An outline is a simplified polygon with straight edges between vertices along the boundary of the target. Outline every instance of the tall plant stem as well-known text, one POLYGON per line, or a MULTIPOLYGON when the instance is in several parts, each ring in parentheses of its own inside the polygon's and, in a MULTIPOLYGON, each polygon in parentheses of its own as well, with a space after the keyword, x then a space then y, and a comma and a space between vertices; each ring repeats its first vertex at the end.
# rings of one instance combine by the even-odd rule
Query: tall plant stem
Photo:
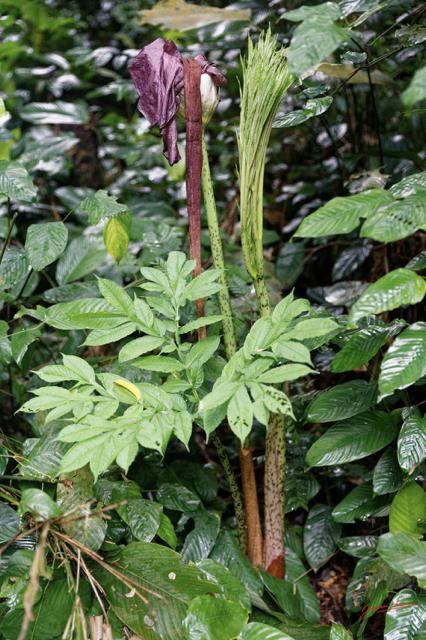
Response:
MULTIPOLYGON (((207 149, 204 134, 202 144, 203 159, 202 178, 202 191, 207 218, 211 244, 211 248, 214 265, 220 272, 219 282, 223 285, 219 295, 219 302, 222 318, 226 354, 229 360, 237 351, 237 344, 227 281, 215 199, 207 149)), ((245 521, 246 529, 243 533, 239 530, 241 546, 246 548, 249 557, 253 564, 258 565, 262 564, 262 550, 263 546, 254 465, 252 450, 248 447, 242 447, 239 454, 244 502, 245 521)), ((241 497, 238 490, 238 496, 233 496, 238 520, 237 510, 242 509, 241 497)))
MULTIPOLYGON (((285 495, 284 491, 285 485, 286 458, 285 424, 283 415, 276 414, 271 417, 268 427, 265 446, 264 495, 264 539, 263 562, 264 568, 273 576, 280 578, 285 577, 285 547, 284 543, 285 527, 285 495)), ((260 277, 255 280, 255 290, 261 316, 267 316, 271 314, 271 309, 268 292, 264 278, 260 277)))

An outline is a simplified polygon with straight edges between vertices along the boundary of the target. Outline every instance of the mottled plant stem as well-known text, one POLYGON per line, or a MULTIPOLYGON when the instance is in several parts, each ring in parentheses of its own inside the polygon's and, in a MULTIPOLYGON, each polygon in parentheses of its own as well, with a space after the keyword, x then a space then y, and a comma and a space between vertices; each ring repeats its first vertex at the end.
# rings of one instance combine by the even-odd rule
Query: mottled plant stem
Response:
MULTIPOLYGON (((203 134, 202 147, 203 157, 202 180, 202 189, 210 236, 212 254, 214 265, 220 272, 219 280, 222 285, 222 289, 219 293, 219 303, 221 311, 226 354, 229 360, 237 351, 237 345, 229 292, 227 281, 215 199, 207 149, 205 139, 203 134)), ((257 492, 253 457, 252 450, 247 447, 242 447, 239 454, 244 500, 244 510, 243 512, 240 493, 234 497, 234 501, 239 529, 240 544, 246 551, 253 564, 262 565, 262 551, 263 545, 257 492), (237 510, 242 512, 240 522, 237 510)))
MULTIPOLYGON (((203 160, 202 144, 204 140, 202 120, 202 111, 200 87, 201 68, 195 60, 184 59, 184 68, 185 114, 186 132, 186 179, 189 232, 190 256, 195 260, 194 277, 201 273, 202 268, 201 261, 201 184, 203 160)), ((211 439, 215 447, 229 487, 234 506, 241 545, 245 550, 245 530, 244 511, 237 481, 226 451, 218 435, 213 433, 211 439)), ((197 317, 204 317, 204 299, 196 300, 197 317)), ((206 335, 206 327, 201 327, 198 332, 198 339, 202 340, 206 335)))
MULTIPOLYGON (((284 416, 278 414, 271 416, 267 431, 265 446, 264 495, 264 534, 263 567, 272 575, 279 578, 285 577, 285 548, 284 544, 285 526, 285 493, 286 449, 284 416)), ((254 283, 261 317, 271 315, 271 307, 264 277, 258 277, 254 283)))

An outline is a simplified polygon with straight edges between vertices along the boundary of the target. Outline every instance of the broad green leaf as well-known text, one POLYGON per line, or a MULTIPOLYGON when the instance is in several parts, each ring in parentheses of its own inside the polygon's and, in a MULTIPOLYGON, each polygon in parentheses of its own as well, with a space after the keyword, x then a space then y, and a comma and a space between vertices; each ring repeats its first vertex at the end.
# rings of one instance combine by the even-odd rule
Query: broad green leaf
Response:
POLYGON ((422 230, 426 230, 426 189, 413 195, 409 196, 402 200, 397 200, 381 207, 371 214, 363 225, 360 234, 361 237, 367 237, 380 242, 388 243, 403 239, 415 233, 418 229, 422 230))
POLYGON ((245 627, 238 637, 238 640, 293 640, 295 639, 286 633, 278 629, 268 625, 256 622, 252 622, 245 627))
POLYGON ((330 632, 330 640, 353 640, 352 633, 342 625, 338 623, 333 623, 330 632))
POLYGON ((37 195, 37 190, 33 183, 29 174, 26 169, 16 162, 7 160, 0 160, 0 201, 5 198, 18 202, 33 202, 37 195))
POLYGON ((410 589, 404 589, 395 595, 390 604, 386 613, 384 636, 384 640, 416 640, 418 632, 426 622, 426 597, 421 595, 410 589))
POLYGON ((219 586, 224 598, 238 603, 245 611, 250 612, 251 608, 251 603, 249 594, 242 584, 225 566, 214 561, 209 558, 201 561, 197 565, 209 579, 219 586))
POLYGON ((26 489, 22 492, 18 512, 22 515, 29 512, 35 517, 36 521, 41 521, 57 517, 62 515, 62 511, 49 495, 43 491, 35 488, 29 488, 31 489, 26 489))
POLYGON ((246 588, 250 592, 260 596, 263 591, 263 584, 256 570, 250 562, 246 555, 240 549, 237 539, 230 530, 222 529, 210 556, 210 558, 225 566, 246 588))
POLYGON ((132 340, 124 345, 119 353, 119 362, 126 362, 136 358, 144 354, 157 349, 162 346, 164 339, 160 337, 150 336, 143 336, 143 337, 132 340))
POLYGON ((106 253, 104 249, 100 247, 98 243, 89 237, 82 236, 71 241, 57 264, 56 273, 56 278, 59 284, 67 284, 80 279, 96 270, 102 263, 105 259, 106 253))
POLYGON ((4 502, 0 502, 0 544, 7 542, 12 538, 18 534, 20 530, 20 519, 17 514, 15 509, 8 505, 4 502))
POLYGON ((407 483, 395 496, 392 503, 389 518, 389 531, 392 533, 398 533, 402 532, 420 535, 426 532, 426 493, 414 480, 407 483))
POLYGON ((295 10, 284 13, 283 18, 294 21, 304 21, 295 29, 288 52, 289 69, 292 73, 299 76, 308 71, 313 71, 317 65, 327 58, 348 36, 346 31, 334 23, 340 16, 339 6, 332 2, 327 2, 317 7, 303 6, 295 10))
POLYGON ((34 124, 79 125, 87 124, 89 120, 89 114, 86 104, 81 102, 72 102, 59 101, 44 103, 35 102, 25 105, 20 111, 20 116, 25 120, 34 124))
POLYGON ((258 377, 257 381, 261 383, 274 384, 294 380, 317 372, 303 364, 286 364, 281 366, 270 369, 258 377))
POLYGON ((334 552, 341 533, 341 526, 333 520, 331 513, 332 509, 328 505, 315 504, 309 512, 304 527, 303 541, 305 557, 310 566, 316 571, 323 565, 334 552))
POLYGON ((413 107, 416 103, 421 101, 426 98, 426 65, 415 71, 414 75, 411 80, 409 85, 401 95, 402 99, 404 105, 409 108, 413 107))
POLYGON ((337 423, 329 428, 310 448, 306 457, 306 463, 310 466, 320 466, 341 464, 363 458, 383 448, 395 438, 398 431, 399 417, 398 413, 389 414, 379 411, 374 412, 366 412, 337 423))
POLYGON ((292 584, 292 592, 298 596, 301 615, 303 619, 311 623, 319 623, 320 619, 320 603, 309 578, 306 574, 306 568, 295 552, 286 547, 285 567, 286 573, 286 580, 292 584))
POLYGON ((94 193, 86 197, 78 206, 79 210, 89 214, 89 224, 96 224, 103 218, 110 218, 127 211, 128 209, 127 205, 119 203, 118 204, 116 196, 110 196, 106 190, 99 190, 94 193))
POLYGON ((406 471, 409 472, 416 466, 423 462, 426 458, 426 419, 416 408, 404 421, 398 439, 398 459, 400 467, 406 471))
POLYGON ((417 536, 401 532, 394 534, 390 533, 380 536, 377 550, 380 557, 396 572, 413 576, 423 581, 426 580, 426 542, 419 540, 417 536))
POLYGON ((52 223, 35 224, 28 227, 25 244, 25 249, 29 263, 35 271, 40 271, 60 257, 64 251, 68 240, 68 231, 65 225, 61 222, 50 222, 52 223))
POLYGON ((124 213, 111 218, 107 222, 104 229, 103 235, 105 246, 108 252, 114 259, 118 263, 126 255, 130 239, 131 217, 129 213, 124 213))
POLYGON ((25 442, 22 454, 22 460, 19 466, 19 474, 23 477, 30 480, 53 480, 59 473, 62 457, 70 446, 57 440, 54 434, 47 432, 39 438, 34 439, 30 439, 25 442))
MULTIPOLYGON (((74 598, 67 579, 60 571, 60 578, 42 583, 39 597, 36 601, 32 610, 33 618, 30 622, 27 637, 36 640, 47 640, 61 638, 73 610, 74 598)), ((24 619, 24 610, 21 606, 12 607, 2 618, 1 627, 5 640, 14 640, 19 637, 19 633, 24 619)), ((80 594, 83 595, 83 587, 80 594)))
POLYGON ((315 238, 324 236, 344 234, 352 232, 359 226, 361 218, 366 218, 379 208, 393 201, 393 196, 388 192, 377 188, 351 196, 334 198, 325 205, 305 218, 294 235, 297 237, 311 237, 315 238))
POLYGON ((345 523, 352 523, 359 519, 364 520, 373 515, 378 515, 382 516, 387 515, 389 508, 389 496, 374 496, 371 483, 365 482, 357 486, 348 493, 345 497, 333 510, 332 515, 336 522, 345 523))
POLYGON ((370 360, 386 342, 389 337, 398 331, 401 325, 393 326, 369 326, 362 329, 355 333, 343 347, 333 360, 331 366, 332 373, 339 373, 349 371, 360 368, 370 360))
POLYGON ((163 483, 160 487, 157 493, 157 500, 166 508, 172 510, 181 511, 192 516, 193 513, 199 510, 201 502, 198 496, 188 488, 180 484, 163 483))
POLYGON ((404 178, 399 182, 392 185, 389 190, 395 198, 405 198, 414 194, 418 191, 426 189, 426 171, 412 174, 404 178))
POLYGON ((351 536, 353 537, 341 538, 338 542, 339 548, 347 554, 357 558, 362 558, 367 557, 373 554, 377 545, 377 538, 374 536, 351 536))
POLYGON ((253 405, 245 385, 241 384, 233 396, 232 396, 227 409, 227 416, 230 427, 243 444, 251 430, 253 422, 253 405))
POLYGON ((40 328, 36 326, 32 327, 23 327, 23 325, 18 325, 17 330, 11 335, 11 349, 13 358, 18 365, 21 365, 24 357, 27 352, 30 345, 41 336, 41 332, 40 328))
POLYGON ((379 314, 383 312, 398 308, 403 305, 416 304, 422 300, 426 293, 426 283, 424 279, 413 271, 404 268, 400 268, 390 272, 368 287, 353 306, 351 312, 351 319, 355 321, 364 316, 379 314))
POLYGON ((382 362, 379 378, 379 390, 382 397, 390 395, 396 389, 403 389, 414 383, 426 373, 426 322, 417 322, 406 329, 396 338, 388 350, 382 362))
POLYGON ((124 547, 119 547, 113 557, 115 569, 120 571, 124 577, 124 582, 97 565, 94 571, 95 576, 101 583, 114 613, 135 633, 147 640, 184 640, 185 636, 182 626, 190 602, 198 596, 207 595, 212 597, 221 590, 213 582, 209 582, 201 571, 193 565, 185 565, 178 554, 168 548, 152 543, 134 542, 124 547), (126 577, 132 581, 126 583, 126 577))
POLYGON ((273 124, 273 128, 279 128, 297 126, 308 120, 321 114, 328 110, 334 99, 330 96, 326 96, 324 97, 316 98, 308 100, 303 108, 284 114, 278 113, 273 124))
MULTIPOLYGON (((161 523, 162 507, 159 503, 141 498, 127 499, 125 504, 117 509, 120 516, 128 525, 133 536, 138 540, 146 542, 151 542, 157 533, 161 523)), ((113 501, 115 501, 114 491, 113 493, 113 501)))
POLYGON ((377 392, 377 387, 362 380, 355 380, 337 385, 326 391, 319 393, 309 405, 307 409, 307 422, 330 422, 346 419, 366 411, 376 404, 377 392))
POLYGON ((216 513, 206 511, 200 514, 194 516, 195 526, 193 530, 186 536, 184 545, 182 549, 182 557, 185 562, 198 562, 208 557, 213 548, 220 530, 220 516, 216 513))
POLYGON ((209 595, 203 595, 192 600, 188 608, 188 612, 183 623, 188 640, 233 640, 246 624, 248 617, 247 612, 243 609, 239 603, 220 598, 216 598, 209 595))
POLYGON ((89 469, 86 467, 72 474, 67 478, 68 482, 58 483, 57 488, 57 502, 63 513, 72 514, 61 523, 61 528, 67 535, 95 551, 99 549, 104 541, 107 529, 107 520, 100 515, 92 512, 97 509, 91 505, 94 502, 93 477, 89 469))
POLYGON ((373 477, 373 484, 374 494, 383 495, 396 492, 401 488, 404 480, 404 475, 398 463, 396 452, 393 446, 387 449, 382 455, 374 468, 373 477))

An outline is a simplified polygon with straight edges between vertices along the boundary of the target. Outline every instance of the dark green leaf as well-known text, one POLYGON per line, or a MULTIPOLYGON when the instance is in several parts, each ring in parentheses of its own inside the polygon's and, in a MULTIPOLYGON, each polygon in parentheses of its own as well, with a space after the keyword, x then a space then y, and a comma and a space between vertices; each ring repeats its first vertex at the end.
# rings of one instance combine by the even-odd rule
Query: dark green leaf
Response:
POLYGON ((247 612, 243 609, 239 603, 219 598, 215 598, 210 595, 205 595, 194 598, 188 608, 188 612, 183 623, 188 640, 233 640, 241 630, 246 623, 248 618, 247 612))
POLYGON ((340 464, 365 457, 383 448, 395 438, 398 431, 399 417, 398 413, 390 414, 378 411, 364 413, 335 424, 326 431, 312 446, 309 450, 305 462, 310 466, 319 466, 340 464))
POLYGON ((414 409, 404 420, 398 439, 398 460, 401 468, 408 472, 421 463, 426 459, 426 418, 422 417, 418 409, 414 409))
POLYGON ((388 396, 396 389, 403 389, 414 383, 426 373, 426 322, 417 322, 406 329, 395 339, 386 354, 382 362, 379 380, 379 389, 382 396, 388 396))
POLYGON ((362 380, 354 380, 336 386, 317 395, 307 408, 307 418, 308 422, 329 422, 346 419, 368 410, 370 408, 375 405, 377 394, 377 387, 362 380))
POLYGON ((395 496, 392 503, 389 518, 389 529, 391 533, 398 533, 402 532, 420 535, 426 532, 426 492, 414 480, 407 483, 395 496))
POLYGON ((337 542, 340 536, 341 528, 333 519, 331 515, 332 508, 325 505, 315 504, 309 512, 304 527, 304 551, 306 559, 311 567, 316 571, 322 566, 335 551, 337 542))

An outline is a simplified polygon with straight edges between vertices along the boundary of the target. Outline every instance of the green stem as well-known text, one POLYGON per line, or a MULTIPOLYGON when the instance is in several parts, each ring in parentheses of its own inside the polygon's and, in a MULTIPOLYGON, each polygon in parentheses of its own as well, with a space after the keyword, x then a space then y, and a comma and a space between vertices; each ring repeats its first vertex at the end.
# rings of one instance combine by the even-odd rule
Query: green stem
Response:
POLYGON ((237 349, 237 345, 233 320, 232 310, 227 282, 223 252, 214 193, 207 149, 204 134, 202 140, 202 190, 210 237, 212 255, 215 268, 220 271, 219 281, 222 287, 218 294, 221 313, 223 317, 222 323, 223 327, 225 347, 228 359, 232 357, 237 349))
MULTIPOLYGON (((241 548, 246 551, 254 564, 261 564, 262 556, 262 537, 253 458, 252 451, 246 447, 242 447, 239 454, 244 498, 244 508, 240 491, 231 468, 229 466, 227 474, 227 463, 221 460, 228 482, 233 500, 237 521, 241 548)), ((210 237, 212 255, 215 268, 219 270, 220 274, 219 280, 222 285, 222 290, 218 294, 221 313, 223 317, 222 321, 226 354, 228 360, 237 352, 237 343, 229 291, 227 282, 224 258, 216 205, 205 137, 203 131, 202 142, 202 154, 203 158, 202 171, 202 190, 210 237)), ((223 446, 216 435, 214 441, 219 457, 223 446)))

